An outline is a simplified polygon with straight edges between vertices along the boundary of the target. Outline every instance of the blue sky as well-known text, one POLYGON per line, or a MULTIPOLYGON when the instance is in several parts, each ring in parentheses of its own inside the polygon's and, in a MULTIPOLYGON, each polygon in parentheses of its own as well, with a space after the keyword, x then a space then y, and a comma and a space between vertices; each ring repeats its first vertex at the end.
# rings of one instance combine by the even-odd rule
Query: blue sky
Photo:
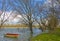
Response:
MULTIPOLYGON (((4 3, 5 5, 4 5, 6 9, 6 11, 12 11, 15 8, 9 4, 9 1, 12 3, 14 3, 14 6, 16 6, 17 8, 20 10, 20 9, 23 9, 23 10, 21 10, 23 12, 25 13, 25 11, 24 10, 27 10, 26 8, 24 8, 24 5, 23 2, 20 2, 18 0, 0 0, 0 10, 2 10, 2 7, 3 5, 2 5, 2 2, 6 2, 4 3), (21 8, 18 8, 19 5, 21 8), (23 5, 19 4, 22 3, 23 5)), ((31 0, 31 3, 32 4, 31 7, 33 7, 33 9, 37 2, 38 3, 38 5, 43 5, 46 0, 31 0)), ((44 16, 45 17, 45 15, 48 14, 45 12, 49 10, 47 9, 46 8, 43 10, 43 12, 42 12, 42 16, 44 16), (44 14, 45 14, 45 15, 44 14)), ((35 10, 37 10, 36 7, 35 10)), ((35 12, 37 13, 38 11, 35 12)), ((22 1, 22 0, 21 1, 22 1)), ((58 8, 58 7, 57 7, 58 8)), ((58 10, 58 9, 57 9, 58 10)))
MULTIPOLYGON (((10 5, 9 4, 9 0, 0 0, 0 10, 2 10, 2 2, 5 2, 5 7, 7 8, 6 11, 12 11, 14 7, 10 5)), ((27 13, 24 11, 28 9, 25 9, 23 5, 19 4, 22 2, 20 2, 17 0, 10 0, 11 3, 15 3, 13 4, 19 9, 24 9, 20 11, 24 12, 22 13, 27 13), (18 8, 19 5, 21 8, 18 8)), ((31 7, 33 7, 33 9, 36 4, 37 2, 39 5, 43 5, 46 0, 31 0, 31 5, 32 3, 31 7)), ((36 13, 38 13, 37 11, 36 13)), ((21 0, 21 1, 22 1, 23 0, 21 0)), ((23 4, 24 3, 22 3, 22 4, 23 4)), ((35 8, 35 10, 36 10, 36 9, 35 8)), ((43 13, 44 15, 44 12, 43 13)), ((42 14, 42 16, 43 16, 43 15, 42 14)))
MULTIPOLYGON (((9 11, 13 9, 14 8, 10 6, 8 1, 10 1, 8 0, 0 0, 0 11, 2 8, 2 2, 5 2, 5 7, 7 7, 7 11, 9 11)), ((44 3, 45 0, 31 0, 32 2, 32 6, 33 6, 38 2, 40 5, 44 3)), ((21 5, 18 3, 15 3, 15 1, 19 2, 17 1, 19 0, 10 0, 12 2, 17 6, 21 5)))
MULTIPOLYGON (((19 9, 23 9, 21 11, 24 13, 26 13, 25 10, 27 11, 27 9, 25 9, 23 5, 19 4, 22 2, 17 1, 19 0, 0 0, 0 10, 2 10, 2 2, 6 2, 4 3, 6 8, 7 8, 6 11, 11 11, 15 8, 9 4, 9 1, 12 3, 14 3, 14 5, 19 9), (19 5, 21 8, 18 8, 19 5)), ((46 0, 31 0, 31 5, 32 3, 31 7, 33 7, 33 9, 36 4, 37 2, 39 6, 40 5, 43 5, 46 0)), ((22 1, 23 0, 21 0, 21 1, 22 1)), ((22 3, 22 4, 23 4, 24 3, 22 3)))

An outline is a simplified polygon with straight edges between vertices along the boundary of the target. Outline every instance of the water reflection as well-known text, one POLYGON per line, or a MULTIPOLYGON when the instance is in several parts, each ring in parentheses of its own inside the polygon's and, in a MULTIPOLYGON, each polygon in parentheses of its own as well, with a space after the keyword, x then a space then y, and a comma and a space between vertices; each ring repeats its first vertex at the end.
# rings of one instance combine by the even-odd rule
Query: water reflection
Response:
MULTIPOLYGON (((28 41, 28 40, 30 36, 30 32, 29 28, 4 28, 4 30, 0 31, 0 41, 28 41), (20 34, 18 38, 16 39, 17 38, 13 39, 15 38, 10 38, 4 37, 4 33, 5 35, 7 33, 16 33, 20 34)), ((37 28, 33 28, 33 36, 35 36, 41 33, 42 31, 37 28)))

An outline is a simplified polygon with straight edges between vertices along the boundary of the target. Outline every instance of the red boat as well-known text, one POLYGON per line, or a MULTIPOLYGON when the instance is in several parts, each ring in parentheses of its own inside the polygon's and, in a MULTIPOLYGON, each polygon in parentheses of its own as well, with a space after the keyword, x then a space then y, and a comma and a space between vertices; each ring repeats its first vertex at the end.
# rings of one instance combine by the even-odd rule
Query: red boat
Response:
POLYGON ((18 38, 19 34, 16 34, 8 33, 4 35, 6 36, 4 37, 16 38, 18 38))

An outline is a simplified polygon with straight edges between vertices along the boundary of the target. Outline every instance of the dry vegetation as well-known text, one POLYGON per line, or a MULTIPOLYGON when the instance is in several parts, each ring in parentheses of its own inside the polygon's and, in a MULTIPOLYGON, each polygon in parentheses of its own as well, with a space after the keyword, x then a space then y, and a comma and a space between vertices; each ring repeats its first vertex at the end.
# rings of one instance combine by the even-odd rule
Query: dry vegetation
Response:
MULTIPOLYGON (((22 24, 5 24, 1 27, 28 27, 28 25, 22 24)), ((37 25, 33 25, 33 27, 40 27, 37 25)))

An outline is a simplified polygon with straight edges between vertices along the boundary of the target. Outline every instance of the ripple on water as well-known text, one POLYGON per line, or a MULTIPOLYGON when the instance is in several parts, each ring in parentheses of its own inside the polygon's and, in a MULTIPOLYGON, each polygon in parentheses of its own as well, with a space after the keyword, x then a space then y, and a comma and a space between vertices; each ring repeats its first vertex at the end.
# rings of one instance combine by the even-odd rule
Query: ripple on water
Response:
MULTIPOLYGON (((28 41, 28 40, 30 36, 30 32, 28 28, 18 28, 20 29, 12 28, 5 28, 4 30, 0 31, 0 41, 28 41), (4 33, 5 35, 7 33, 16 33, 20 34, 18 38, 19 39, 8 38, 4 37, 4 33)), ((41 30, 40 30, 36 28, 34 28, 33 31, 33 36, 37 36, 36 35, 41 33, 41 30)))

